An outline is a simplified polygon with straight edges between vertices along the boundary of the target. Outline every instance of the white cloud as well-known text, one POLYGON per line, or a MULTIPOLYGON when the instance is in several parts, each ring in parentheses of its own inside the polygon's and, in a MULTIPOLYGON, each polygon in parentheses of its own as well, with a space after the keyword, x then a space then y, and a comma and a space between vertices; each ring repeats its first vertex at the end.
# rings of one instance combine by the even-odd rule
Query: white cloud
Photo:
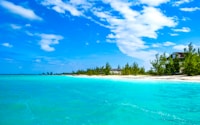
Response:
POLYGON ((168 41, 166 42, 164 42, 163 45, 166 46, 170 46, 177 45, 175 43, 168 41))
POLYGON ((180 29, 173 29, 173 31, 178 32, 190 32, 191 31, 189 27, 183 27, 180 29))
MULTIPOLYGON (((179 51, 184 51, 185 47, 188 51, 188 47, 189 43, 187 44, 181 44, 173 46, 173 49, 179 51)), ((193 45, 193 49, 194 47, 197 51, 200 47, 200 45, 196 44, 191 44, 193 45)))
POLYGON ((176 45, 175 43, 168 41, 165 42, 161 44, 162 43, 156 43, 152 44, 152 47, 156 48, 163 47, 163 46, 166 47, 176 45))
POLYGON ((10 27, 13 29, 18 30, 22 28, 21 26, 14 24, 10 24, 10 27))
POLYGON ((161 44, 159 43, 155 43, 151 45, 153 46, 151 47, 157 48, 161 47, 161 44))
POLYGON ((63 2, 60 0, 55 1, 51 0, 43 0, 42 5, 49 7, 59 13, 63 13, 64 15, 67 10, 72 15, 77 16, 81 16, 109 29, 110 33, 106 36, 108 42, 116 43, 121 52, 129 56, 143 60, 148 60, 153 58, 158 51, 151 50, 148 45, 142 38, 151 38, 156 39, 158 36, 158 31, 166 27, 174 27, 177 25, 176 18, 167 16, 158 8, 153 6, 157 6, 163 4, 170 0, 149 0, 145 0, 139 1, 145 4, 147 4, 151 6, 142 5, 142 10, 138 11, 133 9, 134 4, 132 2, 117 0, 103 0, 101 4, 110 5, 110 9, 104 6, 99 7, 95 6, 95 1, 90 5, 90 9, 80 8, 84 5, 89 5, 85 0, 79 0, 81 1, 85 1, 78 5, 75 4, 77 0, 73 3, 69 2, 63 2), (67 5, 72 7, 78 13, 73 13, 71 9, 67 9, 63 7, 67 5))
POLYGON ((179 1, 176 0, 173 4, 173 6, 179 6, 183 4, 192 2, 194 0, 177 0, 179 1))
POLYGON ((28 31, 25 31, 25 33, 29 36, 33 36, 36 35, 28 31))
POLYGON ((82 9, 86 10, 91 8, 92 6, 92 1, 88 2, 87 0, 71 0, 69 1, 71 5, 76 6, 74 7, 81 9, 82 7, 82 9), (81 8, 80 7, 81 5, 81 8))
POLYGON ((39 44, 41 48, 41 49, 48 52, 55 51, 55 48, 51 46, 54 45, 59 44, 59 41, 65 38, 62 37, 64 36, 53 34, 38 33, 32 33, 28 31, 24 32, 29 36, 34 37, 36 36, 41 38, 40 42, 39 40, 39 44))
POLYGON ((172 47, 174 48, 173 49, 180 51, 183 51, 185 47, 186 49, 187 47, 187 45, 176 45, 172 47))
POLYGON ((187 17, 184 17, 180 20, 185 21, 191 20, 191 19, 187 17))
POLYGON ((26 27, 31 27, 31 24, 25 24, 26 27))
POLYGON ((131 43, 127 44, 126 42, 122 43, 118 43, 118 46, 121 52, 131 57, 137 58, 146 62, 148 62, 152 59, 154 58, 155 54, 159 53, 158 52, 154 50, 148 50, 136 49, 134 42, 131 46, 131 43), (122 45, 119 45, 120 44, 122 45))
POLYGON ((170 33, 170 36, 178 36, 180 34, 174 33, 170 33))
POLYGON ((81 1, 83 0, 77 0, 79 1, 75 0, 73 3, 73 0, 70 4, 70 2, 64 2, 61 0, 45 0, 41 2, 42 5, 47 6, 52 9, 59 13, 61 13, 65 14, 66 11, 69 11, 71 15, 76 16, 81 16, 82 14, 82 12, 77 9, 75 5, 79 5, 78 2, 81 2, 80 4, 82 3, 81 1))
POLYGON ((77 5, 83 4, 86 3, 86 0, 70 0, 70 3, 77 5))
MULTIPOLYGON (((155 32, 163 28, 164 27, 172 27, 176 26, 176 22, 173 20, 175 20, 174 18, 165 16, 161 11, 161 10, 158 9, 153 7, 144 7, 144 10, 143 10, 141 15, 138 17, 137 22, 137 23, 141 23, 142 27, 143 27, 145 28, 138 32, 142 33, 141 34, 141 37, 146 37, 144 36, 151 38, 157 38, 157 33, 155 32), (146 32, 147 34, 144 33, 146 32)), ((139 27, 138 28, 139 30, 139 27)))
POLYGON ((62 36, 53 34, 39 34, 40 38, 41 36, 41 41, 39 43, 41 47, 42 50, 50 52, 55 50, 55 48, 50 45, 52 45, 59 44, 59 40, 62 40, 64 38, 62 36))
POLYGON ((161 4, 169 2, 171 0, 140 0, 141 3, 150 5, 151 6, 157 6, 161 4))
POLYGON ((33 10, 22 7, 23 6, 16 5, 11 2, 5 1, 6 0, 1 0, 0 2, 0 6, 1 6, 6 9, 12 13, 28 19, 33 20, 42 20, 42 18, 36 15, 33 10))
POLYGON ((14 46, 12 45, 11 44, 6 42, 7 43, 2 43, 2 46, 6 47, 11 48, 14 46))
POLYGON ((191 12, 195 11, 200 10, 200 8, 198 7, 193 7, 191 8, 180 8, 181 11, 190 12, 191 12))
POLYGON ((109 3, 113 9, 113 11, 117 12, 123 16, 121 17, 112 16, 112 13, 100 10, 93 11, 97 17, 98 17, 102 20, 110 25, 111 33, 112 34, 108 34, 107 38, 108 40, 106 41, 115 41, 120 50, 125 54, 129 56, 145 60, 147 59, 148 60, 158 52, 151 50, 146 50, 144 49, 149 48, 142 39, 144 37, 150 38, 154 38, 156 39, 158 35, 156 32, 164 27, 173 27, 177 24, 176 23, 173 18, 165 16, 158 8, 150 7, 144 7, 142 11, 141 12, 131 9, 131 4, 124 2, 113 0, 106 0, 105 3, 109 3), (143 55, 142 56, 137 53, 142 53, 143 55))
POLYGON ((36 59, 35 62, 40 63, 41 61, 41 59, 36 59))

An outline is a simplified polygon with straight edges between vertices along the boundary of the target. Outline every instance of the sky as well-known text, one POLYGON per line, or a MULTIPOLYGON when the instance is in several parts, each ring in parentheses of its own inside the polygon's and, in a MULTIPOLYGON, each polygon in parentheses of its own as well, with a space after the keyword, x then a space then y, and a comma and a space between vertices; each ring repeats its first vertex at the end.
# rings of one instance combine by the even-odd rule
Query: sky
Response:
POLYGON ((93 68, 97 66, 103 66, 108 62, 115 69, 118 65, 123 66, 127 63, 132 64, 135 62, 147 69, 151 68, 150 61, 155 60, 155 54, 164 52, 168 55, 174 52, 182 52, 185 47, 191 42, 196 48, 200 48, 200 37, 199 33, 200 29, 200 4, 199 0, 27 0, 0 0, 0 74, 38 73, 49 72, 59 73, 75 71, 81 69, 93 68))

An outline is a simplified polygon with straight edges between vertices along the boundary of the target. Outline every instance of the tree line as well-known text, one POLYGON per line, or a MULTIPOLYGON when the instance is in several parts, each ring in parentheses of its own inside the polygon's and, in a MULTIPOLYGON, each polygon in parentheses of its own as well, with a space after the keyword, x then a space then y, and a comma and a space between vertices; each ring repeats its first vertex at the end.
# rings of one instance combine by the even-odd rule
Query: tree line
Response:
POLYGON ((117 69, 112 69, 111 65, 108 63, 106 63, 106 65, 101 67, 97 67, 92 69, 93 68, 89 68, 86 70, 79 70, 73 73, 73 74, 77 74, 80 75, 78 74, 94 75, 118 75, 116 74, 121 75, 132 75, 145 74, 145 68, 143 67, 139 67, 137 63, 134 62, 131 66, 128 62, 124 67, 121 68, 119 65, 117 69), (118 71, 118 73, 115 73, 111 71, 118 71))
MULTIPOLYGON (((148 71, 146 71, 144 67, 139 67, 139 65, 135 62, 131 65, 127 63, 126 65, 121 68, 119 65, 117 69, 114 70, 119 71, 119 73, 117 74, 124 75, 143 75, 147 74, 152 75, 167 75, 184 74, 190 76, 196 75, 200 75, 200 49, 198 49, 196 50, 192 44, 191 42, 188 46, 188 48, 184 48, 183 52, 180 53, 176 53, 172 54, 168 57, 167 58, 166 53, 160 54, 156 54, 154 60, 150 62, 152 66, 150 70, 148 71), (180 56, 179 54, 181 54, 181 58, 180 56)), ((73 72, 73 74, 77 74, 96 75, 111 75, 112 73, 111 71, 113 70, 110 64, 108 63, 105 64, 107 65, 100 67, 93 68, 89 68, 86 70, 79 70, 75 72, 73 72)))
POLYGON ((184 54, 182 56, 182 58, 178 57, 179 56, 178 53, 173 56, 175 57, 170 56, 168 57, 167 58, 165 53, 161 54, 163 55, 156 54, 156 56, 155 60, 151 61, 152 68, 151 69, 149 72, 150 74, 157 75, 169 75, 180 74, 184 74, 190 76, 196 75, 200 75, 200 50, 198 47, 197 51, 192 44, 191 42, 188 46, 188 48, 184 48, 183 52, 180 54, 184 54))
POLYGON ((111 67, 109 63, 106 63, 106 65, 101 67, 91 68, 86 69, 88 70, 79 70, 73 73, 74 74, 78 74, 79 76, 79 74, 94 75, 110 75, 110 73, 111 67))

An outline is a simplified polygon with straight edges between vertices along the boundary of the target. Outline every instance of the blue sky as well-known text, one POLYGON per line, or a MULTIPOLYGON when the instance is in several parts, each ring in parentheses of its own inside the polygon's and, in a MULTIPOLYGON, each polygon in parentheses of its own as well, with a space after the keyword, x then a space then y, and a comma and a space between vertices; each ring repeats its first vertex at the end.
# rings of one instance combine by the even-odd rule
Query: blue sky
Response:
POLYGON ((0 0, 0 73, 30 73, 55 72, 55 73, 76 71, 78 69, 82 69, 91 68, 104 65, 108 61, 114 69, 119 65, 123 66, 127 63, 137 62, 141 66, 150 69, 150 60, 154 59, 156 53, 161 53, 165 52, 169 54, 173 52, 182 51, 191 41, 195 47, 200 47, 200 38, 199 34, 200 28, 200 2, 197 0, 100 0, 28 0, 0 0))

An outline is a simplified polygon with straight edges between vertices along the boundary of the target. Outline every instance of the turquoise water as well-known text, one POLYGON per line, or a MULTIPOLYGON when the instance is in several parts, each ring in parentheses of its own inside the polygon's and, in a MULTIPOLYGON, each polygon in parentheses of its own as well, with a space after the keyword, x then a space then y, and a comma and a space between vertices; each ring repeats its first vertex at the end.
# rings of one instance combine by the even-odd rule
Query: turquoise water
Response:
POLYGON ((140 80, 132 81, 125 81, 91 78, 79 78, 64 76, 12 76, 2 75, 0 78, 0 125, 146 125, 150 124, 155 125, 196 125, 200 124, 200 84, 189 82, 178 82, 156 81, 144 81, 140 80))

